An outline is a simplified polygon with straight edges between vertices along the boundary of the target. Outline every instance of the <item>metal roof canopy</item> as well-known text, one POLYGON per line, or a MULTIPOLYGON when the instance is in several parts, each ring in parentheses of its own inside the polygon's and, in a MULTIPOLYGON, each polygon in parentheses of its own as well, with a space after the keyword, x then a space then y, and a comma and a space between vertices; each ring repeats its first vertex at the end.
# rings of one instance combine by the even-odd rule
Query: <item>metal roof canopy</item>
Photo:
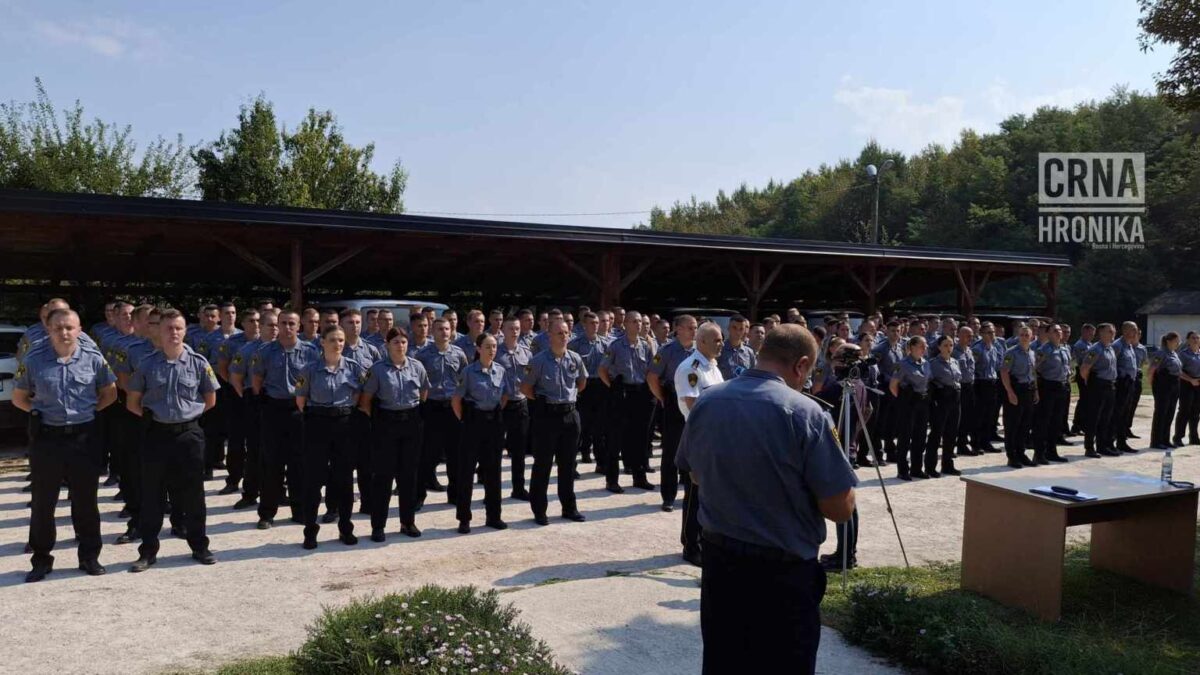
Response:
POLYGON ((622 303, 725 304, 741 298, 753 316, 763 304, 802 302, 809 307, 854 305, 871 311, 880 303, 955 288, 960 312, 969 313, 988 282, 1025 275, 1034 278, 1045 293, 1047 314, 1055 314, 1057 273, 1070 264, 1065 256, 920 247, 894 247, 799 240, 719 236, 483 220, 274 207, 214 202, 0 189, 0 268, 6 278, 141 283, 203 281, 227 286, 274 285, 290 290, 293 306, 301 305, 305 289, 391 289, 398 295, 429 291, 444 296, 470 290, 494 295, 567 297, 607 307, 622 303), (233 256, 243 264, 223 264, 233 256))

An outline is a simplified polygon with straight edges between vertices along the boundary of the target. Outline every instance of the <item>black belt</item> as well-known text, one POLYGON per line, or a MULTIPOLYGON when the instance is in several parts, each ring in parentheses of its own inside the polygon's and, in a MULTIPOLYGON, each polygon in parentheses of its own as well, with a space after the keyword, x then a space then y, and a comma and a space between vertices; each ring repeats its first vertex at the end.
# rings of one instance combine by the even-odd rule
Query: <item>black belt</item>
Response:
POLYGON ((1111 380, 1105 380, 1098 377, 1094 377, 1089 380, 1089 384, 1093 386, 1108 388, 1114 388, 1116 383, 1115 381, 1111 380))
POLYGON ((378 409, 377 413, 381 419, 389 421, 406 421, 419 418, 419 406, 406 409, 398 410, 392 410, 381 408, 378 409))
POLYGON ((450 399, 441 400, 427 399, 422 404, 422 405, 433 408, 445 409, 451 407, 451 403, 450 399))
POLYGON ((781 549, 754 544, 727 537, 705 529, 701 535, 705 543, 713 545, 735 555, 769 561, 786 562, 815 562, 815 558, 806 559, 781 549))
POLYGON ((483 410, 478 408, 473 405, 466 405, 464 408, 464 418, 473 420, 486 421, 499 421, 501 418, 501 409, 498 407, 491 410, 483 410))
POLYGON ((276 398, 268 396, 265 396, 262 401, 265 406, 270 408, 283 409, 290 408, 298 411, 295 400, 294 398, 276 398))
POLYGON ((618 385, 619 389, 623 391, 642 391, 648 389, 648 385, 644 383, 636 384, 628 384, 622 383, 618 385))
POLYGON ((575 404, 570 402, 565 403, 543 403, 541 407, 543 411, 549 414, 567 414, 573 412, 575 409, 575 404))
POLYGON ((309 416, 315 417, 334 418, 347 417, 351 415, 354 408, 349 406, 341 407, 337 407, 313 405, 306 405, 305 414, 309 416))
POLYGON ((189 420, 181 422, 163 422, 155 419, 151 419, 151 427, 172 433, 180 433, 191 430, 199 429, 200 427, 198 419, 189 420))
POLYGON ((528 403, 528 398, 522 398, 520 399, 511 399, 505 404, 504 410, 513 410, 526 407, 528 403))
POLYGON ((901 393, 911 397, 923 400, 928 398, 929 396, 928 392, 917 392, 909 388, 904 388, 906 389, 901 389, 901 393))
POLYGON ((77 424, 60 426, 42 424, 38 430, 39 435, 62 437, 69 437, 85 433, 93 428, 94 423, 91 421, 77 424))

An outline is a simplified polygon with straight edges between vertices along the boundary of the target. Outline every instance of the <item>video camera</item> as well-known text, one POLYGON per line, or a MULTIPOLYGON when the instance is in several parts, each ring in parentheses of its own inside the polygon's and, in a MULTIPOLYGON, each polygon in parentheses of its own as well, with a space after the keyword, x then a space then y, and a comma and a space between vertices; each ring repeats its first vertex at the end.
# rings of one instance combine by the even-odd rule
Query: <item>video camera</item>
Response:
POLYGON ((877 358, 872 354, 864 358, 860 346, 853 344, 844 344, 839 347, 833 358, 834 375, 838 380, 861 379, 864 370, 877 363, 877 358))

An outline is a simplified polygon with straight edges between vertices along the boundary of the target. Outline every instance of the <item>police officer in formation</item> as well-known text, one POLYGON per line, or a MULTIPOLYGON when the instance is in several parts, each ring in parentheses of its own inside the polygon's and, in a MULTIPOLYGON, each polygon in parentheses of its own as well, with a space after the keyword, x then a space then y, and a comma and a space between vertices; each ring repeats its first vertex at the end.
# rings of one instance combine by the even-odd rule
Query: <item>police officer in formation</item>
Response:
POLYGON ((1115 328, 1112 323, 1104 323, 1097 327, 1098 340, 1086 352, 1079 372, 1087 391, 1084 425, 1085 443, 1085 457, 1116 456, 1120 454, 1113 445, 1114 405, 1118 370, 1116 353, 1113 347, 1115 328))
POLYGON ((891 394, 896 398, 897 432, 898 439, 896 453, 898 476, 901 480, 910 481, 914 478, 937 477, 936 456, 926 457, 926 442, 929 417, 929 384, 932 372, 929 362, 925 357, 927 345, 924 337, 917 335, 907 339, 907 355, 895 365, 889 386, 891 394))
POLYGON ((420 408, 430 389, 430 380, 423 364, 408 354, 408 335, 404 329, 392 327, 386 335, 387 356, 372 364, 360 399, 359 410, 372 418, 373 440, 371 445, 372 497, 370 505, 372 541, 385 542, 385 529, 391 502, 393 478, 397 486, 399 515, 402 534, 414 538, 422 535, 415 522, 423 445, 423 420, 420 408))
POLYGON ((1154 403, 1151 428, 1150 447, 1154 449, 1169 449, 1183 444, 1173 444, 1170 437, 1171 423, 1175 416, 1181 385, 1181 378, 1185 377, 1182 362, 1178 352, 1181 340, 1177 332, 1171 331, 1162 336, 1159 350, 1155 353, 1150 362, 1149 375, 1151 382, 1154 403))
MULTIPOLYGON (((701 394, 712 386, 724 381, 718 359, 727 346, 723 340, 720 328, 715 322, 706 322, 696 330, 696 346, 692 353, 679 364, 674 375, 674 389, 677 407, 684 422, 698 401, 701 394)), ((681 543, 683 547, 683 558, 696 566, 701 566, 701 528, 699 523, 700 495, 699 489, 687 472, 679 469, 672 457, 671 471, 678 474, 684 485, 684 512, 681 522, 681 543)), ((664 503, 663 511, 671 511, 671 507, 664 503)), ((667 463, 664 451, 663 464, 667 463)))
POLYGON ((594 452, 597 473, 605 474, 607 464, 607 455, 605 442, 607 421, 607 389, 600 380, 600 370, 612 339, 600 333, 600 320, 597 314, 589 310, 581 315, 581 332, 568 343, 567 348, 581 356, 588 373, 589 385, 580 392, 578 406, 581 422, 580 462, 590 463, 594 452))
POLYGON ((962 386, 962 373, 960 362, 953 356, 954 340, 950 335, 943 334, 934 339, 935 355, 929 360, 930 370, 929 390, 930 394, 930 426, 925 455, 927 464, 936 460, 939 443, 941 447, 941 472, 927 472, 931 475, 941 474, 960 475, 954 464, 954 458, 960 413, 960 394, 962 386))
MULTIPOLYGON (((507 529, 507 524, 501 519, 501 456, 503 449, 505 428, 502 411, 513 392, 514 382, 508 378, 504 367, 495 361, 498 346, 495 336, 485 332, 477 332, 474 352, 479 356, 463 370, 452 398, 452 405, 455 416, 463 423, 462 436, 459 453, 456 504, 456 514, 459 522, 458 533, 470 533, 472 485, 477 465, 485 490, 486 526, 498 530, 507 529)), ((471 312, 469 320, 483 321, 482 313, 471 312)))
POLYGON ((1031 346, 1032 332, 1028 325, 1017 329, 1016 341, 1006 352, 999 372, 1006 397, 1004 410, 1005 446, 1009 467, 1014 468, 1037 465, 1025 454, 1026 444, 1033 422, 1033 411, 1038 399, 1036 383, 1036 360, 1031 346))
POLYGON ((509 396, 503 408, 504 440, 505 450, 510 458, 511 498, 528 502, 529 494, 525 487, 525 459, 530 446, 530 419, 529 402, 520 388, 520 382, 533 356, 529 348, 521 341, 522 319, 508 316, 502 323, 502 340, 497 349, 496 360, 504 369, 505 376, 509 381, 509 396))
POLYGON ((654 487, 646 478, 651 414, 654 406, 646 377, 654 357, 651 345, 639 336, 641 316, 636 310, 625 314, 625 326, 623 335, 611 342, 600 369, 600 379, 608 387, 611 404, 610 432, 607 438, 606 489, 614 493, 623 493, 624 489, 618 482, 621 461, 634 476, 634 486, 648 490, 654 487))
POLYGON ((297 377, 295 387, 295 404, 304 415, 302 453, 304 548, 311 550, 318 546, 317 537, 320 527, 316 520, 321 497, 321 487, 325 485, 331 512, 337 514, 339 539, 344 545, 355 545, 359 541, 353 533, 353 473, 358 461, 360 434, 354 426, 353 417, 368 371, 356 360, 343 356, 345 334, 338 324, 322 328, 320 357, 308 361, 297 377))
POLYGON ((557 486, 562 518, 578 522, 586 520, 577 508, 574 490, 574 473, 580 433, 580 421, 576 406, 579 392, 586 387, 588 375, 581 356, 565 348, 571 333, 565 322, 560 320, 549 324, 549 347, 535 355, 527 367, 520 386, 524 395, 533 401, 532 444, 534 463, 530 484, 530 501, 535 520, 540 525, 549 525, 547 493, 551 464, 557 463, 557 486))
POLYGON ((428 491, 446 491, 448 504, 457 504, 459 488, 470 492, 474 481, 459 484, 459 466, 461 425, 451 406, 451 401, 462 373, 469 363, 466 354, 457 346, 451 343, 453 332, 450 320, 444 317, 434 321, 432 329, 434 342, 418 350, 414 356, 425 367, 430 383, 428 396, 422 404, 422 415, 424 424, 422 460, 418 490, 418 509, 424 504, 428 491), (443 486, 436 477, 437 464, 442 457, 446 459, 447 485, 443 486))
MULTIPOLYGON (((261 310, 259 322, 259 338, 247 340, 232 357, 229 366, 229 383, 239 398, 237 405, 241 410, 241 420, 244 425, 245 447, 245 459, 241 485, 242 497, 232 506, 237 511, 257 505, 261 492, 262 458, 261 396, 252 389, 252 377, 248 381, 249 369, 255 355, 262 347, 275 341, 279 331, 279 312, 272 310, 261 310)), ((236 424, 238 416, 232 417, 236 424)))
POLYGON ((1070 347, 1063 343, 1063 332, 1060 324, 1049 324, 1045 341, 1036 351, 1037 399, 1034 414, 1034 460, 1036 464, 1060 463, 1068 460, 1059 455, 1057 450, 1062 426, 1070 400, 1071 391, 1070 380, 1074 356, 1070 347))
POLYGON ((201 417, 215 406, 220 385, 213 369, 205 357, 187 348, 184 343, 186 322, 180 311, 168 309, 159 315, 159 349, 142 358, 135 367, 128 386, 127 406, 129 411, 143 420, 144 438, 141 453, 141 493, 139 558, 132 565, 130 572, 143 572, 156 563, 162 520, 163 492, 170 496, 174 517, 176 509, 194 560, 209 565, 217 562, 208 547, 204 485, 207 459, 205 433, 200 424, 201 417))
POLYGON ((78 543, 78 567, 90 575, 102 575, 107 570, 97 561, 102 546, 97 498, 103 442, 96 414, 117 400, 116 377, 94 343, 80 341, 81 326, 79 316, 69 308, 57 307, 47 312, 44 335, 28 339, 16 376, 13 403, 17 408, 30 413, 32 494, 29 544, 32 549, 32 569, 26 576, 27 583, 39 581, 52 571, 54 558, 51 554, 55 541, 55 512, 62 484, 66 481, 70 490, 72 522, 78 543))
POLYGON ((1186 337, 1186 345, 1178 351, 1182 366, 1179 405, 1172 442, 1175 446, 1182 446, 1186 431, 1189 445, 1200 445, 1200 436, 1197 432, 1198 423, 1200 423, 1200 333, 1189 331, 1186 337))

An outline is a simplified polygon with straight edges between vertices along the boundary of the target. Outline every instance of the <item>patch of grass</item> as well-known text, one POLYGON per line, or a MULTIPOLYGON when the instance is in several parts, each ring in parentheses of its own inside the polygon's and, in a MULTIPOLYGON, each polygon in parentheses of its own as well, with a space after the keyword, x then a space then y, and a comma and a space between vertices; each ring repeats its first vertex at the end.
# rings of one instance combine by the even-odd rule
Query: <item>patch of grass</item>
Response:
POLYGON ((222 667, 216 671, 216 675, 293 675, 297 672, 294 660, 291 656, 276 656, 272 657, 264 657, 242 661, 222 667))
POLYGON ((843 594, 838 577, 832 575, 823 608, 824 622, 841 631, 852 642, 905 665, 921 667, 931 673, 1094 675, 1107 673, 1180 675, 1200 672, 1200 600, 1144 585, 1130 579, 1090 568, 1087 544, 1069 547, 1065 560, 1062 620, 1056 624, 1042 622, 1022 612, 960 589, 960 565, 936 564, 918 568, 862 568, 852 571, 849 589, 843 594))

